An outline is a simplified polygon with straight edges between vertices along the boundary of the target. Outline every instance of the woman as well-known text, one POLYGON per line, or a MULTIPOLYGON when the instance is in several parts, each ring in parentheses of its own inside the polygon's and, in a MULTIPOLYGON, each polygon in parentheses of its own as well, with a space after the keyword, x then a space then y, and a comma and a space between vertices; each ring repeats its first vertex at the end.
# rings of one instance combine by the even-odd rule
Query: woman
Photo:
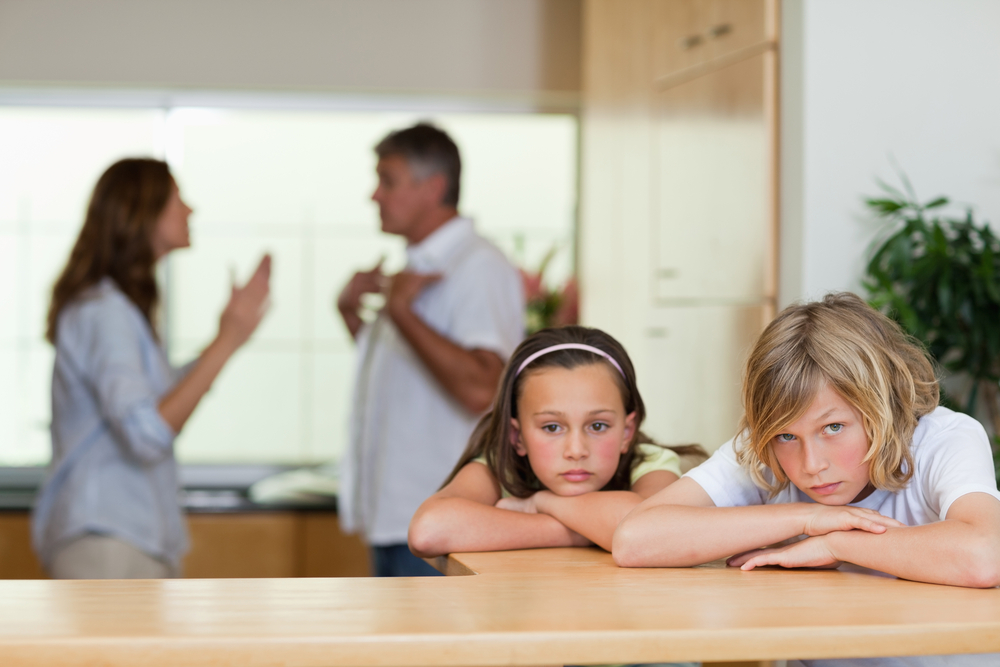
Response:
POLYGON ((232 354, 249 339, 266 310, 271 259, 265 255, 245 287, 234 287, 220 318, 218 334, 197 360, 180 370, 171 367, 156 335, 155 317, 159 294, 154 274, 155 263, 175 249, 189 247, 188 220, 190 213, 164 161, 125 158, 109 167, 96 184, 81 231, 64 270, 54 286, 47 322, 47 338, 56 348, 52 393, 52 460, 33 514, 33 542, 45 568, 53 578, 156 578, 178 576, 180 560, 187 549, 186 529, 178 499, 179 488, 173 441, 232 354))

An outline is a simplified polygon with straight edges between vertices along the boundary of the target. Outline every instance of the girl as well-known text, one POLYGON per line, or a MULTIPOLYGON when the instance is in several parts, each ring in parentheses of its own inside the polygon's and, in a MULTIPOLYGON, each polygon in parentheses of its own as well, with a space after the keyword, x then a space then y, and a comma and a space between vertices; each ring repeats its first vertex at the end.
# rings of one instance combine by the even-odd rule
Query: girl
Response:
POLYGON ((148 159, 124 159, 109 167, 96 184, 81 232, 52 294, 46 337, 56 348, 52 390, 52 461, 38 497, 33 516, 33 543, 48 573, 55 578, 151 578, 176 576, 188 540, 178 499, 177 469, 173 451, 174 439, 231 355, 248 340, 263 316, 269 290, 270 260, 266 255, 245 288, 234 288, 220 319, 218 336, 184 372, 170 366, 155 333, 155 316, 159 295, 154 273, 155 263, 174 250, 189 246, 188 217, 192 211, 184 202, 165 162, 148 159))
MULTIPOLYGON (((748 571, 758 566, 836 567, 844 562, 916 581, 972 587, 1000 586, 1000 503, 987 436, 978 421, 938 405, 939 393, 932 367, 923 350, 893 322, 851 293, 831 294, 824 301, 788 307, 765 329, 748 357, 743 380, 744 416, 739 434, 678 483, 643 502, 624 519, 614 535, 613 554, 619 566, 691 566, 730 556, 728 563, 748 571), (791 539, 785 547, 761 548, 791 539)), ((897 664, 944 664, 938 659, 910 658, 897 664)), ((981 664, 966 656, 954 657, 961 664, 981 664)), ((1000 656, 981 657, 983 664, 995 664, 1000 656)))
POLYGON ((482 418, 471 438, 469 446, 442 489, 422 504, 409 525, 409 546, 416 555, 430 557, 453 552, 482 551, 597 544, 610 551, 612 534, 619 521, 637 504, 678 479, 680 471, 678 454, 700 454, 700 447, 691 446, 670 449, 657 446, 639 430, 645 414, 631 361, 619 343, 603 331, 575 326, 540 331, 522 342, 508 362, 491 412, 482 418))

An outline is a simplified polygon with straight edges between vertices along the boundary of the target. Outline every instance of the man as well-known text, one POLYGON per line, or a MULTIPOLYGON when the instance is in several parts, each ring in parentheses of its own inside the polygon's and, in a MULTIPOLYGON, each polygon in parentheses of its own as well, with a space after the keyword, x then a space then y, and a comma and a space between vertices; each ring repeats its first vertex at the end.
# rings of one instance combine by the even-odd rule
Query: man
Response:
POLYGON ((390 134, 376 146, 378 186, 371 198, 379 205, 382 232, 401 235, 407 240, 407 267, 395 276, 384 276, 380 265, 354 275, 338 297, 338 310, 358 345, 359 356, 349 445, 342 464, 339 512, 344 530, 362 533, 371 548, 376 576, 409 576, 437 573, 428 564, 410 553, 406 544, 409 521, 421 502, 437 490, 459 458, 480 415, 490 407, 505 362, 522 338, 524 302, 519 274, 498 249, 475 232, 472 221, 457 214, 461 165, 458 149, 448 135, 432 125, 422 123, 390 134), (358 314, 363 294, 385 292, 387 302, 373 322, 366 324, 358 314))

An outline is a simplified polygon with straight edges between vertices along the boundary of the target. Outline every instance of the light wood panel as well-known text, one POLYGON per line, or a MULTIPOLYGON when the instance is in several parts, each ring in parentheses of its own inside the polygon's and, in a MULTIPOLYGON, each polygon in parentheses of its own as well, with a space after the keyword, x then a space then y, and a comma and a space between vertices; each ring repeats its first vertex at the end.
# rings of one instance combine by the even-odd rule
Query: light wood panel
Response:
POLYGON ((770 123, 764 112, 766 55, 762 54, 658 93, 654 149, 654 179, 653 246, 656 253, 653 298, 656 305, 669 305, 678 300, 759 302, 773 293, 768 266, 773 263, 771 237, 773 230, 769 197, 771 173, 770 123))
POLYGON ((547 549, 452 556, 465 569, 478 575, 435 578, 236 579, 141 581, 0 581, 0 651, 5 665, 68 667, 77 665, 235 667, 362 665, 413 667, 472 665, 551 665, 692 660, 723 661, 987 652, 1000 651, 1000 589, 980 590, 930 585, 849 572, 758 570, 746 572, 717 565, 684 569, 620 569, 599 549, 547 549))
POLYGON ((741 373, 746 354, 769 317, 769 309, 763 305, 737 306, 696 305, 687 307, 661 308, 650 313, 646 356, 657 360, 656 366, 638 369, 641 394, 652 398, 646 398, 648 429, 666 444, 699 443, 711 452, 735 434, 742 409, 740 398, 741 373))

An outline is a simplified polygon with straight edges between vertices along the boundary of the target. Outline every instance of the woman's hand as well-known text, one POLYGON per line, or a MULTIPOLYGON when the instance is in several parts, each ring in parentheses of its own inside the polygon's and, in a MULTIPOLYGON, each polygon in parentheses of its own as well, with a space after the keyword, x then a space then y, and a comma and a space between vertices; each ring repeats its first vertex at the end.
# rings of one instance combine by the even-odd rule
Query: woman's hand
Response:
POLYGON ((832 552, 826 539, 822 536, 807 538, 786 546, 755 550, 740 554, 727 559, 727 565, 740 568, 746 572, 759 566, 775 565, 787 568, 815 568, 832 569, 838 567, 841 563, 832 552))
POLYGON ((818 536, 837 531, 862 530, 868 532, 878 534, 884 533, 888 527, 901 527, 905 525, 892 518, 884 516, 874 510, 859 507, 839 506, 835 507, 816 504, 807 506, 807 514, 802 530, 802 534, 813 536, 818 536))
POLYGON ((269 284, 271 268, 271 255, 264 254, 254 273, 243 287, 232 286, 230 299, 220 317, 219 338, 235 350, 246 342, 257 328, 269 306, 269 284))

